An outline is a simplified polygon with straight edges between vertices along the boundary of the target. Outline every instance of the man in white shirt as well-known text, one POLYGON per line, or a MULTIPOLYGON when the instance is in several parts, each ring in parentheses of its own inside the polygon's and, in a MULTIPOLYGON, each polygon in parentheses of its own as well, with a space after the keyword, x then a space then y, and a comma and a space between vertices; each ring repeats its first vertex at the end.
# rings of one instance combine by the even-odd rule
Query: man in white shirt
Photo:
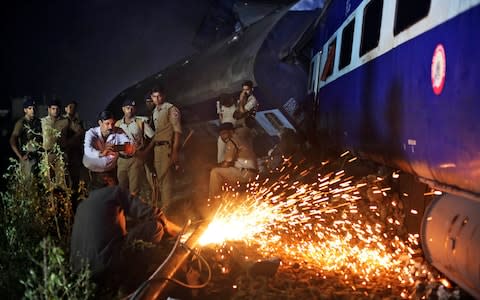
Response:
POLYGON ((110 172, 114 172, 116 167, 117 160, 119 156, 119 151, 123 151, 125 155, 133 154, 135 151, 134 147, 127 135, 120 129, 114 127, 115 121, 113 114, 109 111, 102 111, 98 117, 98 122, 99 126, 91 128, 85 133, 83 163, 86 168, 93 172, 99 173, 110 172))
MULTIPOLYGON (((122 129, 132 142, 135 147, 136 151, 144 149, 145 145, 145 137, 151 139, 155 133, 153 129, 141 118, 136 116, 136 102, 130 99, 126 99, 123 104, 122 109, 124 117, 116 122, 115 126, 122 129)), ((119 186, 130 191, 131 194, 136 195, 140 194, 141 187, 146 185, 141 181, 145 179, 145 173, 144 162, 142 158, 135 154, 125 155, 119 152, 119 157, 117 163, 117 177, 119 182, 119 186)))

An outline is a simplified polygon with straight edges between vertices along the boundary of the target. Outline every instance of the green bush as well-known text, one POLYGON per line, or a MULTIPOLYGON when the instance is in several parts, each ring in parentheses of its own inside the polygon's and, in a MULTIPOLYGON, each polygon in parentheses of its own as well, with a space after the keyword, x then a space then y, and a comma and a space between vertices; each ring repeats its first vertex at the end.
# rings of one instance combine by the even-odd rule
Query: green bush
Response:
POLYGON ((27 280, 21 282, 25 287, 24 297, 27 299, 87 299, 92 298, 94 287, 90 280, 90 273, 87 268, 77 273, 73 273, 64 258, 64 252, 61 248, 56 247, 50 238, 45 238, 40 244, 38 251, 41 258, 40 261, 33 259, 37 268, 37 271, 30 269, 27 280))
POLYGON ((0 294, 3 298, 18 299, 23 296, 30 299, 37 299, 70 298, 76 295, 84 299, 91 295, 91 290, 87 271, 74 276, 69 270, 68 262, 64 258, 64 253, 68 258, 71 231, 73 216, 71 202, 72 191, 67 184, 63 154, 57 145, 50 153, 42 153, 37 172, 25 174, 18 160, 11 159, 11 164, 3 175, 8 187, 0 195, 1 200, 0 213, 0 294), (81 285, 76 278, 80 278, 84 281, 81 285))

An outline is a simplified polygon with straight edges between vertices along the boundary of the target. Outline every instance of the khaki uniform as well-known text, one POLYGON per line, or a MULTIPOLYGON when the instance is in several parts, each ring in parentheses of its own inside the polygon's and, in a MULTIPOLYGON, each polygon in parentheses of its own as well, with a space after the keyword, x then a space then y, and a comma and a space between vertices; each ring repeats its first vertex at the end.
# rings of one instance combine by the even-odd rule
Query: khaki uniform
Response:
MULTIPOLYGON (((146 180, 143 180, 142 186, 141 190, 148 191, 145 195, 145 199, 150 199, 153 201, 156 201, 152 193, 154 188, 154 182, 155 172, 153 162, 153 151, 149 151, 143 159, 143 163, 145 171, 146 180)), ((144 124, 148 124, 148 126, 153 132, 152 136, 148 136, 145 133, 144 137, 147 137, 151 139, 154 134, 152 116, 135 116, 144 122, 144 124)), ((157 205, 153 202, 152 202, 151 205, 157 205)))
MULTIPOLYGON (((248 113, 247 115, 241 118, 236 121, 235 127, 248 127, 246 123, 246 119, 249 117, 254 117, 258 109, 259 104, 255 96, 253 95, 249 95, 246 102, 244 106, 245 111, 249 112, 248 113)), ((237 108, 239 108, 241 103, 237 103, 237 108)))
POLYGON ((257 158, 254 152, 251 137, 247 128, 237 128, 231 139, 227 141, 224 157, 225 162, 233 163, 233 166, 229 167, 217 167, 211 170, 210 175, 209 194, 210 200, 221 194, 223 184, 226 183, 233 185, 237 183, 246 183, 255 178, 258 172, 257 158))
POLYGON ((172 170, 170 160, 170 156, 172 151, 174 134, 182 132, 180 121, 180 112, 172 103, 165 102, 156 107, 153 112, 153 123, 155 127, 155 134, 152 142, 155 142, 154 153, 154 163, 157 179, 157 187, 160 189, 162 205, 166 207, 170 205, 172 200, 172 170))
POLYGON ((61 117, 54 119, 49 116, 41 118, 42 124, 43 148, 46 151, 50 168, 50 175, 55 177, 56 182, 60 184, 67 184, 66 180, 68 176, 65 172, 65 165, 68 164, 68 157, 66 157, 65 148, 67 145, 67 132, 69 128, 69 120, 61 117), (64 153, 62 161, 59 159, 58 154, 54 152, 54 147, 56 143, 64 153), (60 132, 60 136, 56 135, 60 132))
POLYGON ((58 144, 63 151, 66 141, 66 132, 69 123, 68 120, 61 117, 54 119, 49 116, 41 118, 42 129, 43 143, 43 147, 45 151, 52 151, 55 144, 58 144), (60 136, 56 136, 57 132, 60 133, 60 136))
MULTIPOLYGON (((236 124, 236 120, 233 116, 237 108, 236 105, 227 106, 221 105, 220 108, 219 115, 219 119, 220 123, 228 123, 226 122, 232 123, 235 128, 236 124)), ((221 138, 219 135, 217 142, 217 162, 220 163, 224 161, 225 143, 221 138)))
MULTIPOLYGON (((137 195, 139 194, 145 180, 145 172, 143 160, 133 155, 125 155, 120 153, 117 162, 117 177, 119 182, 119 186, 130 191, 130 193, 137 195)), ((133 121, 127 124, 124 119, 118 120, 114 126, 121 128, 129 138, 134 145, 137 151, 144 148, 144 135, 150 138, 153 138, 154 133, 150 126, 141 119, 142 118, 135 117, 133 121)))
POLYGON ((42 141, 41 132, 41 122, 39 118, 34 118, 31 120, 27 120, 24 116, 15 123, 11 138, 15 139, 13 142, 17 145, 18 149, 22 155, 26 155, 29 157, 25 160, 20 160, 20 164, 23 172, 27 175, 31 175, 40 158, 39 149, 41 146, 42 141))

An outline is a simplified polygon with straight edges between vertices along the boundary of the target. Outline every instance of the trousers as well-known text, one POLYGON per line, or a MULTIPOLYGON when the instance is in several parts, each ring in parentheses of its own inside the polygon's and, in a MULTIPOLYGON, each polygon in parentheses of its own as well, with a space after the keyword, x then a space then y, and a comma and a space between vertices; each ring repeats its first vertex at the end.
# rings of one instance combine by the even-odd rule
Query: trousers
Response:
POLYGON ((119 186, 130 191, 130 193, 135 195, 139 195, 142 185, 142 181, 145 177, 145 172, 143 162, 142 160, 136 157, 126 158, 119 157, 117 161, 117 175, 119 186))
POLYGON ((154 147, 154 165, 157 178, 157 183, 155 188, 159 190, 161 197, 162 207, 166 208, 171 205, 172 199, 172 183, 173 177, 172 170, 170 162, 170 154, 171 150, 169 145, 162 145, 154 147))
POLYGON ((233 185, 237 183, 246 183, 252 180, 257 176, 257 172, 247 169, 243 169, 235 167, 217 167, 212 169, 210 173, 209 194, 210 199, 212 199, 216 196, 220 195, 222 191, 222 186, 226 183, 230 185, 233 185))

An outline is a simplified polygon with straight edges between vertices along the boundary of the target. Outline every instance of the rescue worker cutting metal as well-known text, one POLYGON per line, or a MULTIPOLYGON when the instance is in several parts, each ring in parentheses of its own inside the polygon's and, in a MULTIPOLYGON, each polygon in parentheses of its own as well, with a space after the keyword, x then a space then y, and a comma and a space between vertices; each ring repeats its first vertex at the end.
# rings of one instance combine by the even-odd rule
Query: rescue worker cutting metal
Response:
POLYGON ((132 195, 117 185, 116 181, 115 172, 110 171, 102 173, 96 173, 92 180, 89 196, 79 204, 75 215, 71 239, 71 255, 70 260, 74 271, 78 271, 87 264, 92 272, 93 278, 97 283, 103 284, 114 281, 115 276, 121 276, 123 280, 128 275, 127 271, 136 266, 123 250, 137 240, 158 244, 167 232, 171 236, 176 236, 180 230, 178 226, 168 220, 160 209, 151 206, 142 201, 139 197, 132 195), (130 224, 135 221, 136 225, 130 228, 130 224))

